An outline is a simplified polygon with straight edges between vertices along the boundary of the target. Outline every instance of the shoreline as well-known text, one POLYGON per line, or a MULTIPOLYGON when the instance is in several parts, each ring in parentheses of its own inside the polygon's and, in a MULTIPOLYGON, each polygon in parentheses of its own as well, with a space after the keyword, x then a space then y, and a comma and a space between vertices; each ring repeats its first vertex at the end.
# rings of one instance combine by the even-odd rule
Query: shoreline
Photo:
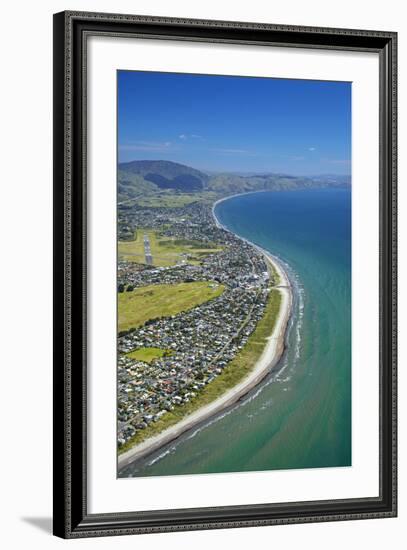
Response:
MULTIPOLYGON (((272 287, 280 292, 281 296, 280 308, 272 332, 267 338, 267 342, 260 357, 249 374, 240 382, 213 401, 195 411, 176 424, 167 428, 162 432, 142 442, 119 455, 117 459, 117 466, 118 472, 123 468, 140 459, 149 455, 177 438, 190 429, 214 416, 235 403, 260 383, 279 361, 284 351, 286 330, 291 313, 293 301, 292 290, 288 276, 278 259, 270 253, 248 240, 236 235, 240 239, 257 249, 278 274, 279 280, 278 284, 272 287)), ((217 200, 212 207, 212 214, 216 225, 232 234, 232 232, 220 223, 215 214, 214 210, 217 204, 240 194, 236 194, 217 200)))

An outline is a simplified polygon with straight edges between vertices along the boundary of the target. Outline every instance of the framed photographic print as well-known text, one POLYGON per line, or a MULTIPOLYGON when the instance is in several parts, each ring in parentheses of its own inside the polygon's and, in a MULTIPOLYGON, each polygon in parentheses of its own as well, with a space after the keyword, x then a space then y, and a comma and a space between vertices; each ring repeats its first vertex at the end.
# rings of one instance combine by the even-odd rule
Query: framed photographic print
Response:
POLYGON ((63 11, 54 17, 54 534, 66 538, 264 525, 302 522, 393 517, 396 513, 396 34, 392 32, 302 27, 63 11))

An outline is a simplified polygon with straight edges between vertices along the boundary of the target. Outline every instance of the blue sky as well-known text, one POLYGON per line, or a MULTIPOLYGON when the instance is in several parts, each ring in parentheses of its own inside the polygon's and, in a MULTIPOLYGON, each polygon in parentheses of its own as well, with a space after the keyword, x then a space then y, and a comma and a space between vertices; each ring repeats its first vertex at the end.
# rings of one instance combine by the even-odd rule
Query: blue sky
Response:
POLYGON ((118 71, 118 146, 119 162, 135 160, 170 160, 208 171, 249 172, 276 172, 296 175, 351 174, 351 83, 279 79, 126 71, 118 71))

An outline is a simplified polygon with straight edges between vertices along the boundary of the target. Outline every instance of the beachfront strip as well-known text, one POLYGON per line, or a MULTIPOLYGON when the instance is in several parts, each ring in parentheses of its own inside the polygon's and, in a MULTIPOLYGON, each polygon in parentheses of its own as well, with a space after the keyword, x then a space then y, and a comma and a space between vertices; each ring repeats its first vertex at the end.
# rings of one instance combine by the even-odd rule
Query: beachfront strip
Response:
MULTIPOLYGON (((197 257, 193 247, 180 254, 173 265, 157 266, 138 258, 134 261, 119 259, 118 270, 118 291, 125 292, 153 285, 206 282, 217 295, 199 305, 173 315, 149 319, 141 326, 120 332, 118 338, 118 449, 132 441, 136 435, 170 411, 189 402, 217 377, 243 347, 264 314, 271 287, 275 283, 272 270, 259 250, 216 225, 209 205, 195 203, 182 208, 136 208, 119 210, 119 237, 127 239, 142 228, 157 232, 161 239, 171 239, 176 242, 188 243, 206 249, 206 253, 197 257), (131 356, 133 351, 147 348, 158 349, 162 353, 150 362, 141 361, 131 356)), ((154 255, 148 245, 148 253, 154 263, 154 255)))

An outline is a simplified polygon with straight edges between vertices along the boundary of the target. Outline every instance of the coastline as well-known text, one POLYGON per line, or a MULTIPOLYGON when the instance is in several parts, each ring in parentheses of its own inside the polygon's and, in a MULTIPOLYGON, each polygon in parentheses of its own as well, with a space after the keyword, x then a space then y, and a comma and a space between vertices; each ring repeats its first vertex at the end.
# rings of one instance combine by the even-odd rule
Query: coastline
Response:
MULTIPOLYGON (((251 371, 244 379, 215 400, 200 408, 176 424, 167 428, 162 432, 142 442, 119 455, 117 463, 118 471, 132 463, 152 453, 170 442, 175 440, 185 432, 197 425, 207 420, 235 403, 261 382, 261 381, 279 361, 284 351, 286 330, 291 313, 293 300, 291 285, 287 274, 278 259, 267 251, 244 238, 235 235, 261 252, 267 261, 278 274, 279 282, 272 288, 278 290, 281 296, 280 308, 274 326, 261 355, 251 371)), ((236 194, 217 200, 212 207, 212 214, 216 225, 229 232, 231 232, 219 222, 214 211, 217 204, 240 194, 236 194)))

